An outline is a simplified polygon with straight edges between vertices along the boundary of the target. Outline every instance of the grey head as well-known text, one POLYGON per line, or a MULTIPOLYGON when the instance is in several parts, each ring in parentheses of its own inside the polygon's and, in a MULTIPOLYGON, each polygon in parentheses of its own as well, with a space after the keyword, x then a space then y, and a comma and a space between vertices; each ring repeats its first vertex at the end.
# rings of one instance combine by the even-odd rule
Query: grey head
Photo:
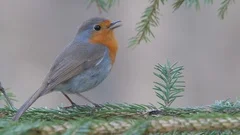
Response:
POLYGON ((81 24, 80 28, 79 28, 75 38, 75 42, 76 40, 79 41, 88 42, 88 40, 91 36, 93 33, 93 32, 97 31, 93 28, 102 22, 108 19, 100 17, 94 17, 92 18, 91 18, 87 20, 81 24))
POLYGON ((108 20, 108 19, 100 17, 93 17, 95 18, 91 18, 82 23, 82 24, 79 29, 78 32, 79 33, 83 32, 87 30, 95 31, 94 28, 95 25, 99 24, 104 21, 108 20))
POLYGON ((119 23, 120 21, 111 22, 109 19, 101 17, 95 17, 91 18, 82 23, 82 24, 78 30, 77 34, 75 38, 75 40, 79 40, 89 42, 86 40, 90 39, 91 35, 94 33, 99 33, 103 31, 104 30, 112 30, 120 26, 119 23))

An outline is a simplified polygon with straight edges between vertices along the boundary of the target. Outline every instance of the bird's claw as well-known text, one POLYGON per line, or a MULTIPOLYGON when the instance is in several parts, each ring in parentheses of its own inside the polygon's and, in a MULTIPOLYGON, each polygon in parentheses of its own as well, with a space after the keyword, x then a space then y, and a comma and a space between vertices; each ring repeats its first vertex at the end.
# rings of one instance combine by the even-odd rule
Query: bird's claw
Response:
POLYGON ((99 109, 103 107, 102 105, 94 103, 93 106, 94 104, 94 109, 99 109))
POLYGON ((70 109, 80 107, 80 106, 75 103, 71 103, 73 104, 70 106, 63 107, 63 109, 70 109))
MULTIPOLYGON (((75 104, 77 103, 73 103, 71 104, 73 105, 64 107, 62 108, 67 109, 78 108, 82 107, 82 106, 75 104)), ((95 106, 91 109, 94 111, 103 107, 102 105, 94 103, 93 105, 95 106)))

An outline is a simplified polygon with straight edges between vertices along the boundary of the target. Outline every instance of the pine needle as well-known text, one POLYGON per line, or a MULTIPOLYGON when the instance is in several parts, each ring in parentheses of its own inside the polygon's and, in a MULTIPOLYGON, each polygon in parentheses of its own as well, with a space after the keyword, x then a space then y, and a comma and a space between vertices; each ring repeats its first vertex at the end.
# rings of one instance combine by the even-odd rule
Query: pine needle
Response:
MULTIPOLYGON (((150 37, 156 38, 155 37, 151 29, 151 27, 157 27, 159 24, 159 8, 160 0, 150 0, 150 6, 147 7, 144 12, 142 16, 141 17, 141 21, 136 24, 137 25, 136 27, 137 35, 129 39, 129 47, 133 47, 140 44, 143 41, 147 42, 146 43, 150 41, 150 37)), ((163 3, 163 0, 160 1, 163 3)))
POLYGON ((94 3, 95 3, 99 11, 99 13, 103 13, 101 12, 104 11, 106 12, 117 3, 118 0, 88 0, 89 2, 88 7, 92 6, 90 5, 94 3))
MULTIPOLYGON (((187 7, 192 7, 192 5, 195 5, 196 10, 199 10, 200 8, 200 4, 199 0, 176 0, 173 5, 173 10, 175 11, 180 8, 183 4, 187 5, 187 7)), ((205 2, 209 2, 209 0, 205 0, 205 2)))
POLYGON ((224 18, 227 13, 228 8, 230 4, 235 2, 235 0, 224 0, 221 2, 221 6, 218 11, 219 11, 218 15, 221 19, 225 19, 224 18))
MULTIPOLYGON (((187 5, 188 7, 192 7, 192 5, 196 5, 195 6, 197 10, 200 9, 200 5, 199 0, 176 0, 173 5, 173 7, 174 11, 175 11, 180 8, 183 4, 187 5)), ((228 8, 230 4, 235 2, 235 0, 222 0, 221 5, 221 6, 218 10, 218 17, 219 15, 220 19, 224 19, 224 18, 227 13, 228 8)), ((213 0, 204 0, 204 3, 207 4, 213 4, 213 0)))
POLYGON ((159 103, 162 107, 168 107, 178 98, 183 96, 179 94, 184 91, 184 81, 179 80, 183 77, 182 72, 184 68, 183 67, 183 66, 176 67, 177 63, 171 65, 168 61, 166 65, 161 65, 159 64, 155 66, 155 70, 158 72, 154 72, 154 75, 158 77, 160 79, 158 82, 154 82, 154 84, 155 84, 153 89, 155 90, 156 94, 164 103, 165 104, 159 103))

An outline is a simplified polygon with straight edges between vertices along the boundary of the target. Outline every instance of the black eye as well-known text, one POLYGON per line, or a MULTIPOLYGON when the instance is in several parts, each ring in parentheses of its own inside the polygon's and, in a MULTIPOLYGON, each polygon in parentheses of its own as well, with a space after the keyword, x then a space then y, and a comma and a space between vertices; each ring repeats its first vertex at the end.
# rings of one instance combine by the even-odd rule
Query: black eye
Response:
POLYGON ((101 26, 99 25, 95 25, 94 28, 94 30, 99 31, 101 28, 101 26))

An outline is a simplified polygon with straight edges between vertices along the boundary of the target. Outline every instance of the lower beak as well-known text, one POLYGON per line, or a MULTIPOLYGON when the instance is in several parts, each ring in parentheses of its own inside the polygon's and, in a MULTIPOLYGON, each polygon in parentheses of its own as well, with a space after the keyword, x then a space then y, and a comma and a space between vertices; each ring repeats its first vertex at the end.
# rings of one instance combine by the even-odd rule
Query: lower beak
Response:
POLYGON ((112 22, 109 27, 109 29, 111 29, 112 30, 121 26, 121 21, 114 21, 116 22, 112 22))

